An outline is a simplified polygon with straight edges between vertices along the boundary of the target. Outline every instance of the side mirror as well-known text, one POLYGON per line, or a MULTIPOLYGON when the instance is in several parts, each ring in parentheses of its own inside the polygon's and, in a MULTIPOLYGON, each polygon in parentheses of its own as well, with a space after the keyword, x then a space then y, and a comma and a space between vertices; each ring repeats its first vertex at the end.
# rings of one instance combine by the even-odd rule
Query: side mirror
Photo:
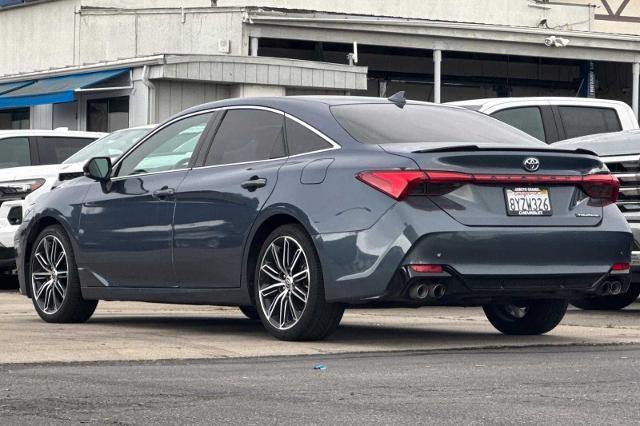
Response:
POLYGON ((84 176, 88 177, 95 180, 99 182, 105 182, 109 181, 111 175, 112 169, 112 165, 110 157, 95 157, 88 161, 83 168, 84 176))

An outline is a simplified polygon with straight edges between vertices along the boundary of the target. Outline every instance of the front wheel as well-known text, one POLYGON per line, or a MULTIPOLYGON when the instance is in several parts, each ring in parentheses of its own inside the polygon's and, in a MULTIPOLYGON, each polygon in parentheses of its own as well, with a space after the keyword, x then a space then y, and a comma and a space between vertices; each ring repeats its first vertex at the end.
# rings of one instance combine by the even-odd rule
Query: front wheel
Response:
POLYGON ((531 300, 533 301, 517 302, 502 304, 494 303, 483 306, 486 317, 495 328, 505 334, 512 335, 540 335, 548 332, 554 329, 562 320, 567 310, 568 304, 567 300, 531 300))
POLYGON ((308 340, 320 340, 331 334, 338 326, 344 311, 344 305, 327 303, 325 299, 323 278, 319 259, 312 242, 303 228, 298 225, 284 225, 271 233, 264 243, 259 255, 255 273, 255 281, 254 290, 257 309, 261 320, 268 332, 278 339, 295 341, 308 340))
POLYGON ((628 306, 638 299, 640 295, 640 282, 631 283, 628 291, 622 294, 611 296, 602 296, 580 299, 571 301, 571 304, 583 310, 620 310, 628 306))
POLYGON ((82 298, 76 263, 71 244, 62 226, 50 226, 43 230, 34 243, 30 261, 29 274, 31 295, 34 307, 41 318, 45 321, 53 323, 74 323, 87 321, 92 315, 97 307, 98 301, 86 300, 82 298))

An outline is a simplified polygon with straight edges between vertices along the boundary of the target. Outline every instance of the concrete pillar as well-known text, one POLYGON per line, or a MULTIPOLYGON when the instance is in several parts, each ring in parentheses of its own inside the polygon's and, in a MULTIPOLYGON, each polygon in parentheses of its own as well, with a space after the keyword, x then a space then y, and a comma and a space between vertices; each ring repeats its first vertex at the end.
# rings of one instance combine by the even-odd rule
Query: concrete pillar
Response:
POLYGON ((632 108, 637 119, 638 117, 639 110, 640 88, 640 63, 633 63, 632 73, 633 77, 632 92, 632 108))
POLYGON ((441 103, 441 73, 442 51, 438 49, 433 51, 434 71, 434 103, 441 103))
POLYGON ((250 56, 257 57, 259 53, 259 38, 254 37, 250 37, 250 56))

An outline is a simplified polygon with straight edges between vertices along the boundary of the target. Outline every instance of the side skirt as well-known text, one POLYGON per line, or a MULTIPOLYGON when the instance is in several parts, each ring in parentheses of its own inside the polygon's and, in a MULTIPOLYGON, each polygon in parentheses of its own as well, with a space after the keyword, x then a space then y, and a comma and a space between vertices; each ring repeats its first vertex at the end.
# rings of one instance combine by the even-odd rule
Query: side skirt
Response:
POLYGON ((195 289, 173 288, 144 288, 100 287, 86 287, 81 289, 83 298, 87 300, 133 301, 174 304, 212 305, 231 306, 243 306, 252 304, 246 290, 242 288, 224 289, 195 289))

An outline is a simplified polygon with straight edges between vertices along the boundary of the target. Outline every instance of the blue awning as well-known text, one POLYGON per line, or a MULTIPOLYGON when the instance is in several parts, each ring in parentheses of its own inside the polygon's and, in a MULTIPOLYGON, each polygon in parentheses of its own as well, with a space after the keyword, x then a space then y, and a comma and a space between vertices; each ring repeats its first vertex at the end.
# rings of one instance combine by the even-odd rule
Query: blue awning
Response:
POLYGON ((32 80, 28 80, 30 81, 25 81, 9 83, 0 83, 0 95, 16 90, 29 85, 33 84, 35 82, 32 80))
POLYGON ((120 75, 129 71, 128 69, 113 70, 54 77, 38 80, 29 85, 25 85, 4 94, 0 95, 0 109, 7 108, 12 108, 27 107, 36 105, 71 102, 75 101, 75 91, 79 89, 83 89, 120 75))

